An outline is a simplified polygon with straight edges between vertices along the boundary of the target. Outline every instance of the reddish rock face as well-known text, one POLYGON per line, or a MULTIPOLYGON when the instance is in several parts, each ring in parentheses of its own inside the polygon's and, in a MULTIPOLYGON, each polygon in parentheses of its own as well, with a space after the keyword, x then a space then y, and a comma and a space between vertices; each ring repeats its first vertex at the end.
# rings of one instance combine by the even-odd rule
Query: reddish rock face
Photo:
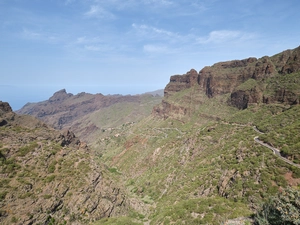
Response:
POLYGON ((194 85, 200 84, 199 83, 199 76, 196 70, 195 69, 191 69, 190 71, 183 75, 177 75, 171 76, 169 84, 166 87, 164 92, 165 96, 168 96, 169 92, 171 94, 174 92, 178 92, 185 89, 192 87, 194 85))
POLYGON ((300 71, 300 46, 293 50, 288 50, 271 57, 266 56, 258 59, 252 57, 247 59, 216 63, 212 66, 205 67, 198 73, 193 69, 183 75, 177 75, 171 76, 170 81, 164 89, 165 97, 163 102, 161 105, 154 108, 153 113, 165 117, 172 114, 172 110, 178 111, 179 107, 184 113, 189 109, 185 108, 183 111, 182 107, 173 105, 167 100, 176 93, 192 87, 196 92, 203 93, 210 98, 220 95, 230 93, 230 98, 228 103, 240 109, 244 109, 247 108, 249 103, 254 103, 265 102, 263 103, 280 102, 290 104, 299 104, 299 93, 297 92, 283 89, 277 90, 274 96, 264 96, 263 92, 267 89, 266 85, 261 85, 268 79, 280 75, 288 74, 300 71), (257 81, 257 85, 243 89, 238 88, 240 85, 249 80, 250 79, 257 81))
POLYGON ((65 89, 55 92, 52 97, 49 98, 49 100, 37 103, 29 103, 16 112, 22 114, 28 114, 36 117, 53 126, 54 128, 61 129, 69 127, 71 123, 77 119, 95 111, 101 109, 105 108, 117 103, 124 102, 137 102, 141 101, 142 95, 109 95, 105 96, 101 94, 91 94, 82 92, 76 95, 70 94, 72 93, 67 93, 65 89))

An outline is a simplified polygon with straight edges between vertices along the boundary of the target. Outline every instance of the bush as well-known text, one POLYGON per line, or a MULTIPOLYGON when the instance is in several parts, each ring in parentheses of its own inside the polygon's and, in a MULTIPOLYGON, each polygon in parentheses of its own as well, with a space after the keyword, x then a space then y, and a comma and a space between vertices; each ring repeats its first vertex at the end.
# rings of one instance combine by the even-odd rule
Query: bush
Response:
POLYGON ((36 147, 37 149, 38 145, 36 142, 33 142, 29 144, 29 145, 21 147, 20 149, 19 147, 18 155, 22 157, 26 156, 28 153, 34 151, 36 147))
POLYGON ((256 214, 255 219, 256 224, 261 225, 300 225, 300 191, 289 188, 282 190, 277 196, 271 198, 265 203, 263 205, 259 212, 256 214))

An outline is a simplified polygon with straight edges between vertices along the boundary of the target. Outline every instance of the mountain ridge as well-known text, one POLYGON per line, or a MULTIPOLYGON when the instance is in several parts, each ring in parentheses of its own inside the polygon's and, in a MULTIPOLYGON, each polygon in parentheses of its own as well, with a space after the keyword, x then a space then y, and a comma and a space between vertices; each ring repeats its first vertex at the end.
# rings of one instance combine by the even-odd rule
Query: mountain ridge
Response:
POLYGON ((171 76, 170 81, 165 88, 164 92, 165 96, 161 105, 154 108, 153 113, 159 116, 167 117, 170 112, 170 107, 179 110, 181 114, 187 114, 190 109, 182 106, 178 109, 178 105, 170 103, 173 101, 167 101, 176 93, 187 89, 192 88, 196 99, 192 99, 192 95, 188 101, 201 102, 202 97, 196 95, 200 93, 206 95, 209 99, 220 95, 229 94, 228 103, 240 109, 246 109, 249 104, 266 103, 273 103, 278 102, 285 103, 290 105, 295 104, 299 104, 299 91, 295 90, 291 91, 284 88, 275 91, 275 95, 269 96, 265 94, 266 90, 270 87, 260 85, 256 82, 263 82, 267 79, 271 79, 280 76, 282 77, 300 71, 300 46, 294 49, 284 51, 271 57, 265 56, 259 59, 251 57, 243 60, 235 60, 215 63, 214 65, 205 67, 198 72, 192 69, 183 75, 177 75, 171 76))
POLYGON ((162 98, 161 95, 162 91, 158 90, 153 92, 137 95, 113 95, 93 94, 82 92, 75 95, 68 93, 63 89, 56 92, 47 100, 36 103, 29 103, 16 112, 19 114, 28 114, 36 117, 58 129, 63 129, 67 128, 72 130, 78 136, 82 139, 87 141, 91 141, 91 138, 87 135, 92 132, 101 134, 101 129, 107 128, 111 126, 121 125, 124 123, 135 122, 145 116, 150 114, 153 106, 159 103, 162 98), (124 113, 116 113, 116 109, 120 112, 124 111, 124 113), (106 117, 112 117, 109 119, 106 117))

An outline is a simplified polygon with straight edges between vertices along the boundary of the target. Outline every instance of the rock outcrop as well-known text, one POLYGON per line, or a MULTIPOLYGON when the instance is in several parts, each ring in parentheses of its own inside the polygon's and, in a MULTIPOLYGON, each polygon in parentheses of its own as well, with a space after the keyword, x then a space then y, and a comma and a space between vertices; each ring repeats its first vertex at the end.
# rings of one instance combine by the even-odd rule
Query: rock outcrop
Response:
POLYGON ((120 188, 109 176, 109 172, 105 166, 95 162, 93 152, 69 130, 57 131, 31 116, 25 115, 18 115, 12 112, 8 103, 0 102, 1 113, 0 118, 1 127, 0 134, 0 224, 86 224, 97 219, 125 214, 128 210, 125 195, 120 188))
MULTIPOLYGON (((158 115, 165 118, 171 115, 173 110, 187 113, 190 109, 186 106, 174 103, 171 97, 184 90, 191 89, 192 95, 194 96, 200 93, 204 94, 207 98, 212 98, 220 95, 229 94, 228 104, 232 105, 240 109, 246 109, 250 103, 273 103, 277 102, 287 104, 299 104, 300 92, 296 89, 290 89, 283 85, 274 85, 275 81, 291 74, 299 73, 300 69, 300 47, 292 50, 288 50, 271 57, 266 56, 259 59, 253 58, 216 63, 212 66, 205 67, 198 73, 193 69, 183 75, 177 75, 171 76, 170 81, 165 88, 164 93, 164 98, 161 105, 153 108, 153 114, 158 115), (267 95, 270 90, 274 92, 272 95, 267 95)), ((298 78, 293 82, 299 83, 298 78)), ((200 102, 202 99, 193 99, 200 102)))
POLYGON ((0 101, 0 115, 6 113, 12 112, 12 109, 10 105, 8 104, 10 103, 0 101))

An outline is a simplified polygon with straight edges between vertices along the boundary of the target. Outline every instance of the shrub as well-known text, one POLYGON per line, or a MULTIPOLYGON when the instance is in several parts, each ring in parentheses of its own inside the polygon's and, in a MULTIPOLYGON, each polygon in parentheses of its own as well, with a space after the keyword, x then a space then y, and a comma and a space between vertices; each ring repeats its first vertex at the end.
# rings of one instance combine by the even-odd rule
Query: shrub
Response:
POLYGON ((270 225, 268 224, 277 225, 300 225, 300 191, 289 188, 282 190, 277 196, 271 198, 265 203, 263 205, 259 212, 256 214, 255 219, 256 224, 261 225, 270 225))
POLYGON ((33 142, 29 144, 29 145, 21 147, 20 149, 19 147, 18 155, 23 157, 24 156, 28 154, 30 152, 36 150, 34 149, 38 147, 38 144, 35 142, 33 142))

